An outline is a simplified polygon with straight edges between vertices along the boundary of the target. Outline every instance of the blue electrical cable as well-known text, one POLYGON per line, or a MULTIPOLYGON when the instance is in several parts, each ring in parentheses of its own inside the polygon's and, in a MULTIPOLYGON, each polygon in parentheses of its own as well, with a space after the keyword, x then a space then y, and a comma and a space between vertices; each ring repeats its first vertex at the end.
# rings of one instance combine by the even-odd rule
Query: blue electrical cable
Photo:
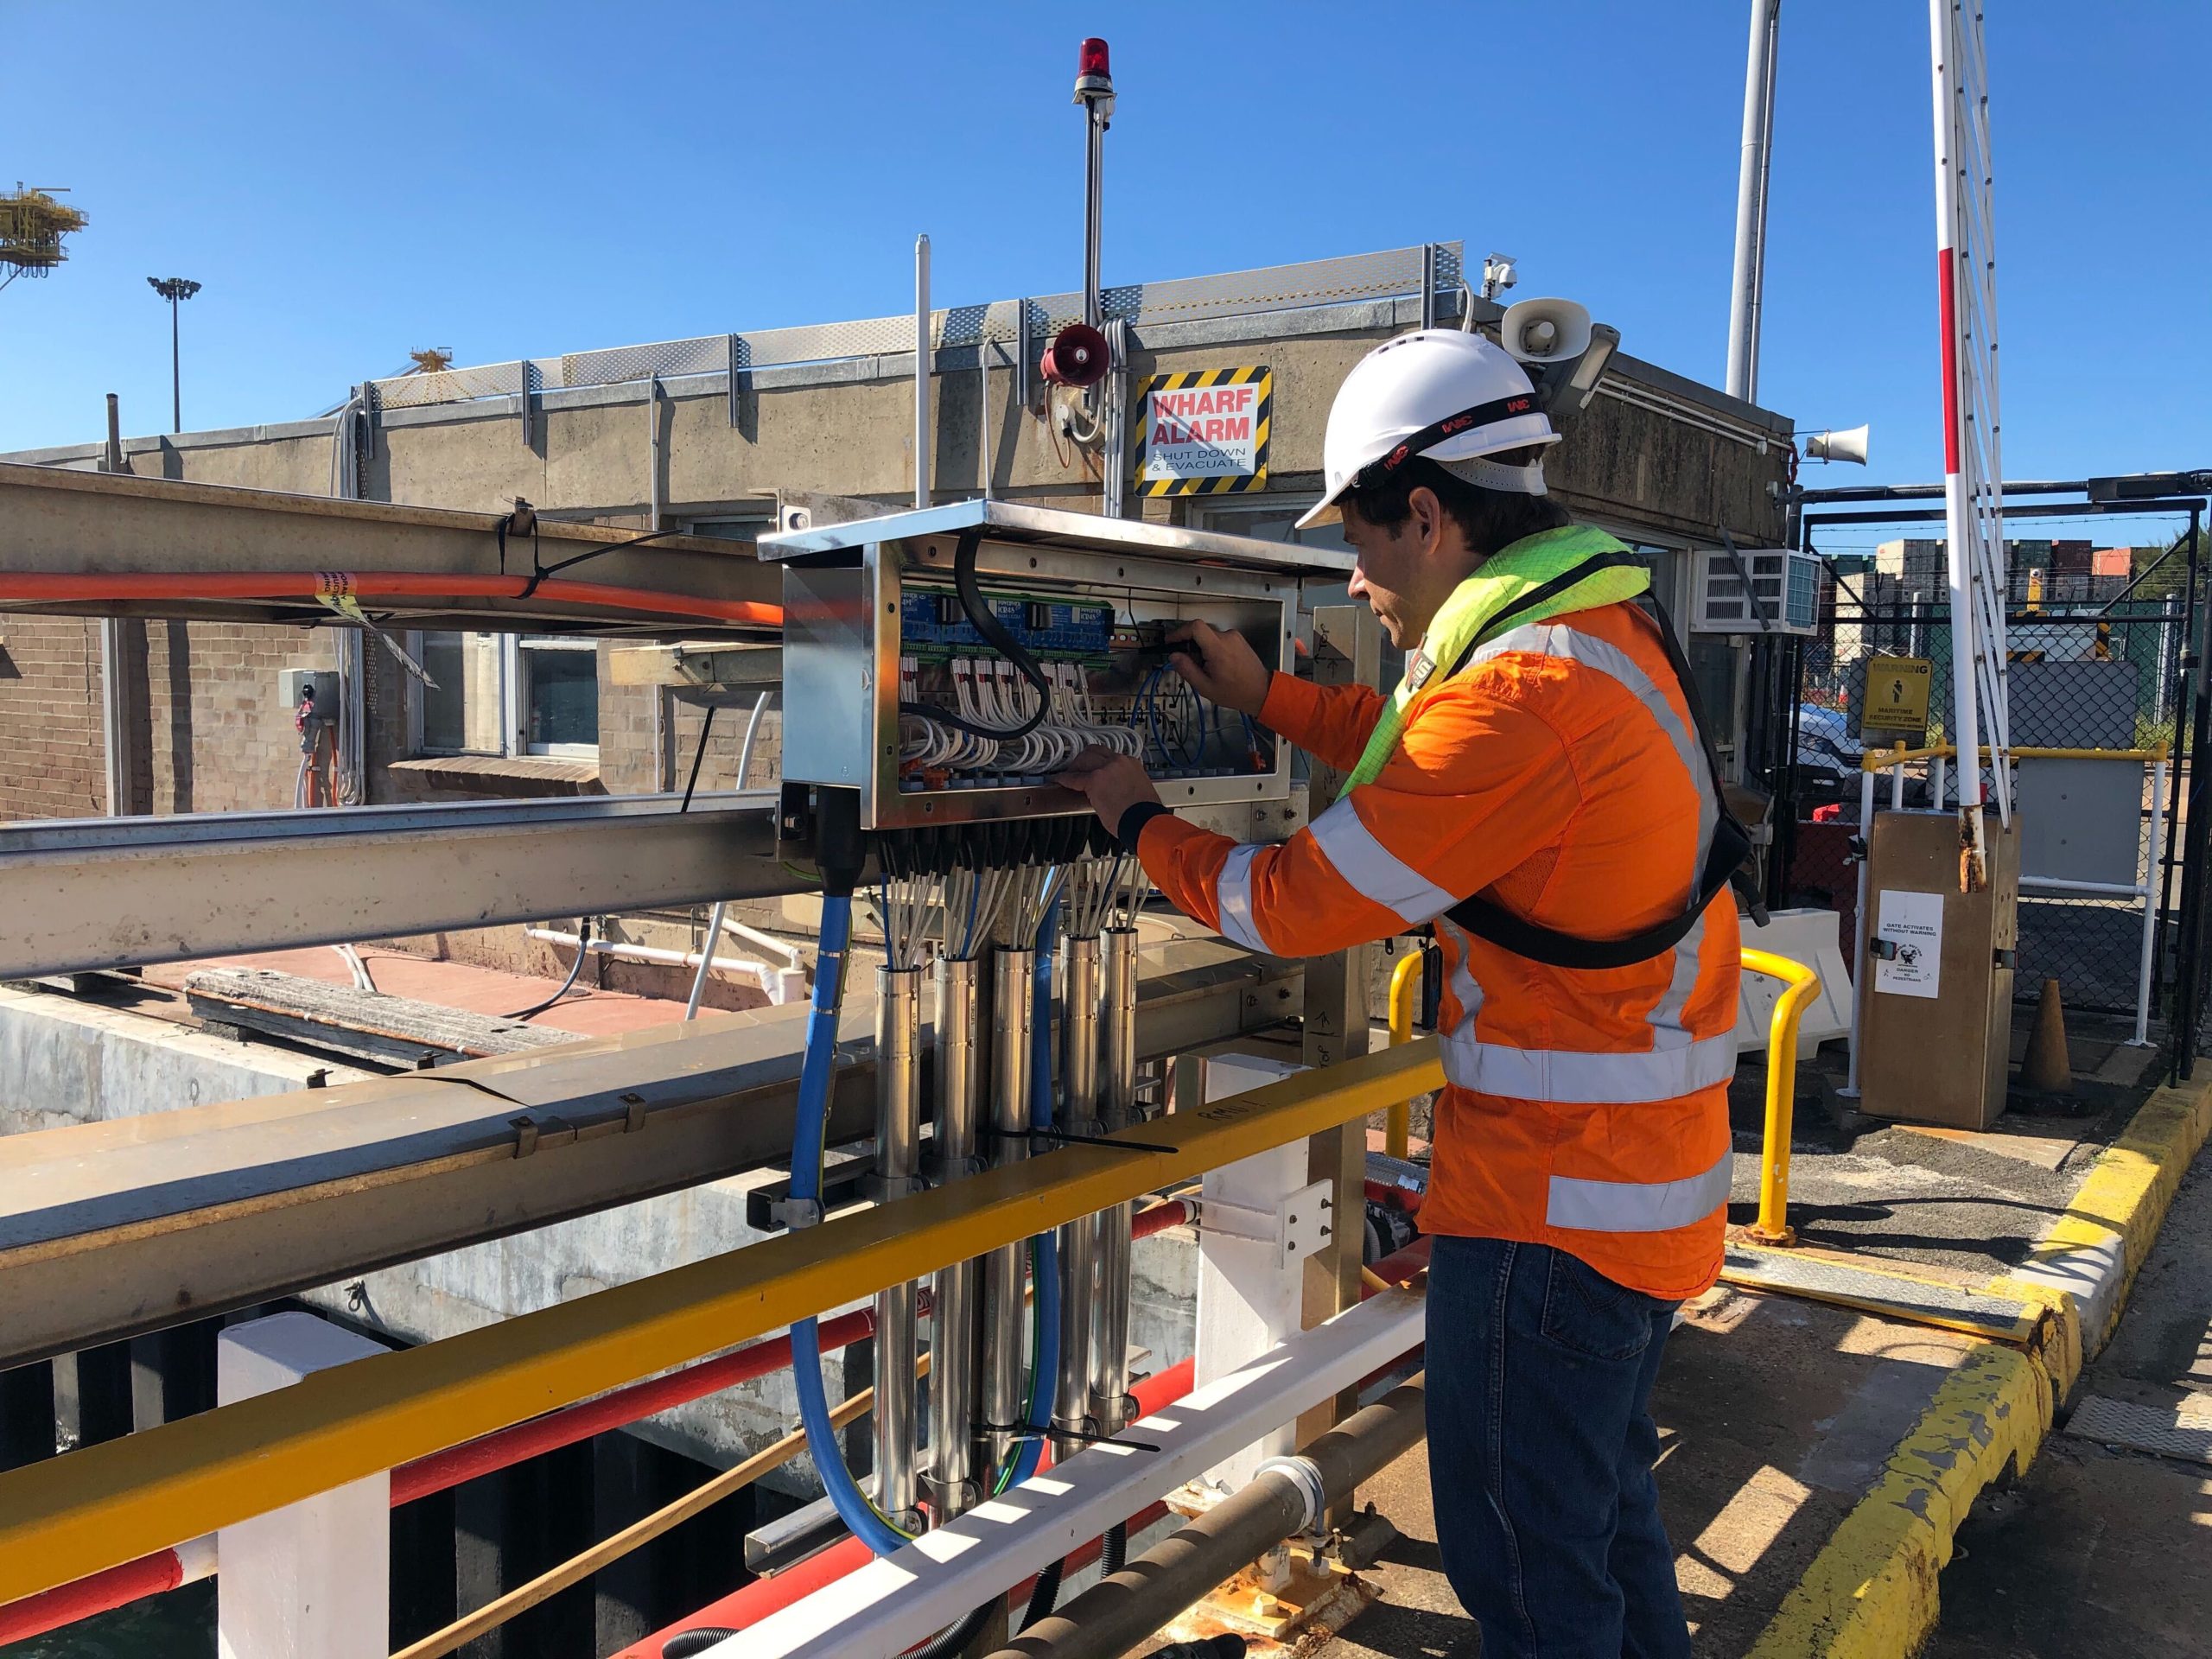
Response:
MULTIPOLYGON (((1036 1331, 1027 1427, 1032 1433, 1020 1445, 1007 1485, 1018 1484, 1034 1475, 1042 1455, 1045 1432, 1051 1427, 1058 1368, 1060 1303, 1056 1232, 1047 1231, 1032 1237, 1031 1245, 1036 1311, 1036 1331)), ((1051 1020, 1054 944, 1059 906, 1058 899, 1045 912, 1036 937, 1033 975, 1031 1128, 1042 1130, 1052 1128, 1056 1118, 1051 1020)))
MULTIPOLYGON (((819 1202, 822 1187, 822 1164, 846 958, 850 937, 851 900, 849 894, 828 893, 823 898, 819 953, 798 1093, 790 1190, 792 1200, 819 1202)), ((810 1317, 794 1322, 791 1329, 794 1377, 807 1441, 827 1492, 841 1520, 877 1554, 891 1554, 910 1540, 881 1514, 859 1486, 846 1465, 827 1403, 817 1319, 810 1317)))

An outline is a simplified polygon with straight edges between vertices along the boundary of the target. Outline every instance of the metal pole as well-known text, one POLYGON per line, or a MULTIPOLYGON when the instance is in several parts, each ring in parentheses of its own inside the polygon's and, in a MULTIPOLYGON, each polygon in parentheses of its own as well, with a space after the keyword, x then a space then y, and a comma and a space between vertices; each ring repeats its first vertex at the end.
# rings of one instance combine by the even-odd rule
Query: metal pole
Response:
MULTIPOLYGON (((1077 1451, 1095 1427, 1090 1411, 1091 1338, 1097 1243, 1097 1217, 1084 1215, 1062 1225, 1058 1251, 1061 1280, 1059 1346, 1053 1423, 1061 1438, 1055 1456, 1064 1459, 1077 1451)), ((1101 945, 1097 937, 1067 939, 1062 1026, 1066 1100, 1065 1126, 1073 1135, 1095 1135, 1098 1133, 1101 945)))
MULTIPOLYGON (((993 953, 994 1022, 990 1101, 993 1165, 997 1167, 1028 1156, 1033 950, 1001 945, 993 953)), ((1016 1243, 995 1249, 985 1260, 986 1337, 984 1344, 983 1409, 989 1468, 1002 1466, 1011 1449, 1015 1428, 1025 1413, 1022 1389, 1026 1244, 1016 1243)))
POLYGON ((2157 892, 2164 825, 2164 807, 2168 761, 2162 757, 2154 763, 2152 781, 2151 821, 2142 888, 2145 912, 2139 964, 2139 987, 2134 1046, 2147 1046, 2155 938, 2158 908, 2157 892))
POLYGON ((931 296, 931 250, 929 236, 922 233, 915 240, 914 507, 925 508, 931 505, 931 378, 933 358, 931 296))
MULTIPOLYGON (((929 1494, 939 1524, 970 1508, 977 1495, 974 1478, 976 1372, 980 1262, 971 1259, 941 1269, 934 1275, 931 1322, 931 1427, 928 1465, 929 1494)), ((963 1178, 975 1167, 978 1103, 976 1071, 977 965, 975 959, 940 957, 937 965, 934 1177, 939 1185, 963 1178)))
MULTIPOLYGON (((1951 741, 1959 755, 1959 809, 1967 856, 1967 887, 1978 889, 1986 880, 1981 769, 1968 763, 1980 743, 1981 721, 1978 702, 1980 662, 1974 572, 1979 520, 1967 468, 1976 465, 1965 420, 1967 363, 1957 334, 1957 311, 1965 296, 1956 270, 1958 207, 1950 16, 1953 0, 1929 0, 1943 422, 1946 455, 1945 512, 1953 663, 1954 728, 1951 741)), ((1993 746, 2001 735, 1992 728, 1993 746)))
MULTIPOLYGON (((1130 1307, 1132 1205, 1124 1202, 1099 1215, 1097 1295, 1091 1330, 1090 1374, 1090 1408, 1102 1434, 1116 1434, 1128 1422, 1128 1334, 1130 1307)), ((1100 1116, 1100 1129, 1109 1135, 1136 1122, 1136 1014, 1138 980, 1137 934, 1133 928, 1108 929, 1102 938, 1099 1042, 1104 1073, 1100 1116)))
POLYGON ((1780 0, 1751 0, 1731 300, 1730 333, 1725 386, 1729 394, 1748 402, 1756 398, 1766 195, 1780 0))
MULTIPOLYGON (((919 969, 882 967, 877 970, 877 1170, 879 1201, 895 1201, 918 1188, 919 1128, 919 969)), ((895 1520, 916 1509, 916 1286, 910 1281, 879 1290, 875 1297, 875 1403, 873 1416, 877 1504, 895 1520)))
POLYGON ((1103 324, 1102 255, 1103 224, 1103 139, 1108 121, 1097 100, 1086 100, 1087 149, 1086 154, 1086 205, 1084 304, 1084 321, 1095 329, 1103 324))
POLYGON ((1849 1062, 1847 1083, 1840 1092, 1844 1098, 1857 1099, 1859 1096, 1861 1013, 1866 998, 1866 941, 1869 925, 1871 840, 1875 795, 1875 773, 1862 767, 1859 827, 1859 841, 1866 850, 1859 855, 1856 882, 1852 1006, 1848 1049, 1849 1062))
POLYGON ((661 525, 661 376, 647 374, 646 384, 646 529, 656 531, 661 525))
POLYGON ((173 402, 173 433, 181 434, 181 356, 179 342, 179 296, 174 291, 169 296, 172 312, 173 402))

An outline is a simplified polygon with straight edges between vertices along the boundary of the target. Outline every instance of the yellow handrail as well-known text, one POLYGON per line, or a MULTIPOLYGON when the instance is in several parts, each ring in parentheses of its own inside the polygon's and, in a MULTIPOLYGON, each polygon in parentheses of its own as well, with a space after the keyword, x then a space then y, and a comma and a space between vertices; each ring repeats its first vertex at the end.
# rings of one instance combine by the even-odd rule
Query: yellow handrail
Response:
MULTIPOLYGON (((1424 950, 1415 946, 1394 969, 1389 993, 1388 1010, 1390 1046, 1394 1048, 1412 1040, 1414 988, 1423 971, 1424 950)), ((1386 1151, 1390 1157, 1402 1160, 1409 1155, 1410 1101, 1401 1101, 1389 1107, 1386 1116, 1386 1151)))
POLYGON ((1786 1222, 1798 1030, 1803 1010, 1821 988, 1817 974, 1804 964, 1770 952, 1746 947, 1740 953, 1743 969, 1784 981, 1788 988, 1777 1000, 1770 1017, 1765 1113, 1762 1147, 1760 1204, 1758 1221, 1747 1230, 1751 1237, 1764 1243, 1789 1243, 1795 1236, 1786 1222))
MULTIPOLYGON (((2162 742, 2147 749, 2117 749, 2065 747, 2013 747, 2006 751, 2012 759, 2094 760, 2143 763, 2161 761, 2168 758, 2167 747, 2162 742)), ((1945 745, 1914 749, 1872 749, 1862 753, 1860 770, 1878 772, 1904 763, 1933 758, 1956 759, 1955 746, 1945 745)), ((1977 753, 1985 760, 1990 753, 1986 746, 1980 746, 1977 753)))
POLYGON ((1258 1153, 1369 1116, 1443 1082, 1438 1046, 1430 1039, 1304 1073, 1122 1133, 1124 1147, 1072 1146, 925 1192, 424 1344, 332 1368, 283 1389, 0 1474, 0 1604, 16 1600, 783 1327, 793 1321, 1258 1153))

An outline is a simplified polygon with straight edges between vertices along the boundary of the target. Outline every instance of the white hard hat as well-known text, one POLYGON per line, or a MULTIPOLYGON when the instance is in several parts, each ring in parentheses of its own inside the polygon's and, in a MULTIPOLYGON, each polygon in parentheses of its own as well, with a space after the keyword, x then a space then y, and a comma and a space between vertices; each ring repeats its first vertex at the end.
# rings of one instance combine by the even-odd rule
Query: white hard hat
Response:
POLYGON ((1400 335, 1376 347, 1356 365, 1336 395, 1327 423, 1324 447, 1325 495, 1297 524, 1302 529, 1334 514, 1341 496, 1370 467, 1393 470, 1417 454, 1446 465, 1468 481, 1492 488, 1540 494, 1545 492, 1540 467, 1474 464, 1482 456, 1558 442, 1527 372, 1504 349, 1478 334, 1430 328, 1400 335))

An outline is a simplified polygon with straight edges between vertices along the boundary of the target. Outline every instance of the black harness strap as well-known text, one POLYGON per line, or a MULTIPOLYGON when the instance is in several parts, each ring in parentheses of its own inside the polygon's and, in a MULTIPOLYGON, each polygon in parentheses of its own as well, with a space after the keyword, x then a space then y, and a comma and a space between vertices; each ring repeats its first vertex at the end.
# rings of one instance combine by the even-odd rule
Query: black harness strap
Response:
MULTIPOLYGON (((1636 934, 1618 939, 1594 940, 1572 936, 1519 918, 1478 895, 1468 897, 1445 914, 1473 937, 1544 965, 1574 969, 1618 969, 1645 962, 1673 950, 1699 922, 1710 901, 1732 882, 1745 894, 1756 919, 1764 921, 1764 912, 1741 868, 1752 847, 1749 833, 1734 814, 1720 788, 1720 772, 1695 683, 1664 607, 1647 593, 1638 601, 1657 630, 1697 734, 1718 809, 1715 828, 1694 894, 1682 915, 1636 934)), ((1503 632, 1503 626, 1597 569, 1641 563, 1630 554, 1599 556, 1538 587, 1503 609, 1453 665, 1453 675, 1465 669, 1481 644, 1503 632)))

